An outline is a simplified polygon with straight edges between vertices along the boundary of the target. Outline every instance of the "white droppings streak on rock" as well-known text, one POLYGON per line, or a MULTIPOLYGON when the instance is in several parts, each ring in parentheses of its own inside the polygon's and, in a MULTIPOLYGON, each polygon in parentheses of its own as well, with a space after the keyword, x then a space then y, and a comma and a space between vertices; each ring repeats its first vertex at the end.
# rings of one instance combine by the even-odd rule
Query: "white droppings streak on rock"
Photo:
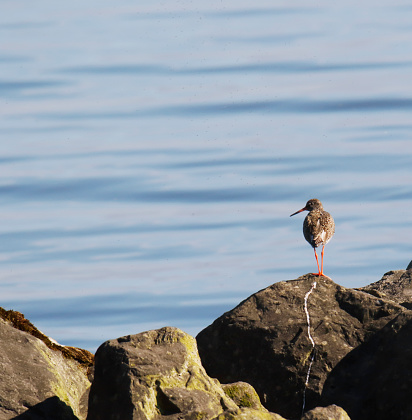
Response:
POLYGON ((304 303, 304 308, 306 316, 307 322, 307 326, 308 336, 310 341, 312 345, 312 349, 311 351, 312 355, 308 369, 305 383, 303 395, 302 414, 303 415, 305 407, 306 401, 306 389, 309 381, 310 373, 312 365, 314 358, 314 354, 315 343, 310 330, 310 315, 308 309, 308 299, 310 295, 316 287, 318 282, 314 281, 311 286, 311 289, 305 294, 304 303))

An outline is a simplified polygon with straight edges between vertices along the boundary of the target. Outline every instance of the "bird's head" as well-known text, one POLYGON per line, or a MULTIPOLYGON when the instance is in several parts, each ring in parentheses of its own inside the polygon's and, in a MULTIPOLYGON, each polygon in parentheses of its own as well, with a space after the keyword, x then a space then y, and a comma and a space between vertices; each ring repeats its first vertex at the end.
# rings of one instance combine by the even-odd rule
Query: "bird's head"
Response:
POLYGON ((308 200, 305 206, 305 207, 290 215, 290 217, 299 213, 303 211, 309 211, 309 212, 316 209, 317 210, 323 210, 323 206, 320 200, 316 199, 312 199, 308 200))

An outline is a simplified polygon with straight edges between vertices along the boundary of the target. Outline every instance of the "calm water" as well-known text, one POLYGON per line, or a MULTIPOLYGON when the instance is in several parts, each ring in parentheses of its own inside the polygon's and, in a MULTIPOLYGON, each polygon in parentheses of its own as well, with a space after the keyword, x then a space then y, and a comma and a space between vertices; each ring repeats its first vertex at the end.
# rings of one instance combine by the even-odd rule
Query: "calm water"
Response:
POLYGON ((312 250, 302 237, 303 214, 289 219, 291 213, 303 207, 308 198, 318 197, 336 220, 336 233, 325 252, 325 272, 345 287, 359 287, 380 279, 386 271, 405 268, 412 258, 412 43, 412 5, 401 1, 331 3, 327 1, 308 2, 238 1, 124 1, 120 5, 105 1, 75 1, 67 5, 45 0, 34 6, 30 1, 3 1, 0 22, 2 44, 0 52, 0 191, 1 209, 0 240, 0 306, 23 312, 38 328, 62 343, 95 350, 104 340, 172 324, 194 335, 247 296, 277 281, 292 279, 316 269, 312 250))

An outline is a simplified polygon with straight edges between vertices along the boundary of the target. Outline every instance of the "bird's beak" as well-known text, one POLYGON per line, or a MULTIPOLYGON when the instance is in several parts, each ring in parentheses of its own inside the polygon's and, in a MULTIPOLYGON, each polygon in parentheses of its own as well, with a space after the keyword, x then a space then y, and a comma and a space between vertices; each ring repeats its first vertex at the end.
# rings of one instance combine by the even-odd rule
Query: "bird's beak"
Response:
POLYGON ((290 215, 290 217, 295 215, 303 211, 307 210, 306 207, 303 208, 294 213, 290 215))

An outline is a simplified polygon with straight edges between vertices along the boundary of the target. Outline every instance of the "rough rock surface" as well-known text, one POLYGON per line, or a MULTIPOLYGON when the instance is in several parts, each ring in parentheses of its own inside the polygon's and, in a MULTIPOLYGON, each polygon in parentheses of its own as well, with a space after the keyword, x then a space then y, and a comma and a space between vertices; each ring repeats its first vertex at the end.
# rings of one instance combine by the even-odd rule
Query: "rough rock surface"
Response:
POLYGON ((306 410, 322 405, 320 398, 325 380, 340 360, 382 328, 405 308, 395 303, 364 292, 342 287, 325 277, 318 277, 308 274, 296 280, 279 282, 254 294, 232 310, 224 314, 197 336, 199 351, 204 366, 209 375, 224 383, 243 381, 251 384, 256 390, 266 408, 287 418, 298 418, 301 414, 304 386, 312 351, 312 347, 308 337, 306 316, 304 310, 305 295, 310 289, 313 282, 317 280, 317 286, 308 298, 308 307, 311 323, 311 333, 316 344, 316 352, 306 392, 306 410))
POLYGON ((331 405, 326 407, 318 407, 307 412, 305 414, 300 420, 351 420, 346 411, 339 407, 335 405, 331 405))
POLYGON ((218 418, 230 420, 247 420, 245 419, 255 420, 259 419, 264 420, 285 420, 282 416, 272 413, 265 409, 261 403, 258 395, 255 390, 250 384, 243 382, 238 382, 230 384, 222 384, 222 387, 226 395, 231 398, 240 409, 240 412, 227 414, 227 412, 218 418))
POLYGON ((61 346, 53 342, 38 330, 19 312, 5 310, 0 307, 0 370, 1 374, 0 389, 0 420, 13 419, 53 420, 58 419, 66 420, 85 419, 87 409, 87 395, 90 384, 88 377, 88 369, 93 360, 92 354, 84 350, 61 346))
POLYGON ((372 419, 376 420, 397 419, 412 419, 412 400, 411 396, 412 382, 412 311, 405 310, 368 341, 360 345, 346 356, 333 370, 325 383, 322 396, 325 403, 332 401, 337 404, 344 406, 352 420, 372 419))
POLYGON ((362 288, 356 289, 373 294, 378 297, 382 297, 386 299, 390 299, 407 308, 412 310, 412 268, 407 270, 399 270, 386 272, 381 280, 380 280, 362 288))
POLYGON ((249 384, 245 382, 237 382, 230 384, 222 384, 222 387, 226 395, 230 397, 235 403, 239 407, 245 408, 249 408, 257 410, 267 411, 262 405, 260 401, 259 397, 254 388, 249 384))
POLYGON ((256 410, 255 416, 250 416, 251 408, 240 409, 224 392, 218 381, 209 377, 201 364, 195 339, 177 328, 166 327, 159 330, 155 330, 107 341, 98 348, 95 357, 95 374, 89 397, 89 407, 88 420, 126 420, 130 419, 139 420, 159 419, 164 418, 169 420, 194 419, 234 419, 279 419, 265 410, 260 413, 256 410))

